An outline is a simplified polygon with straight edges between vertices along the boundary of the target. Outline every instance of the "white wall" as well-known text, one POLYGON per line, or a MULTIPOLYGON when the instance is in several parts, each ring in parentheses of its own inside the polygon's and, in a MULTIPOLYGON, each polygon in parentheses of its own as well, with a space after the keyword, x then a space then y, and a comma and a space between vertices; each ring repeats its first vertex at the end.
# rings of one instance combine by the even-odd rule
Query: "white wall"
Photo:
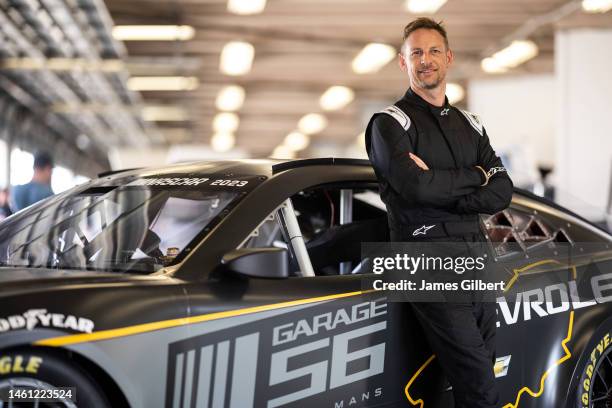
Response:
POLYGON ((11 164, 10 185, 18 185, 28 183, 32 179, 33 173, 34 155, 27 151, 16 148, 11 151, 11 164))
POLYGON ((496 77, 470 81, 468 88, 468 110, 480 115, 494 148, 498 151, 512 156, 511 162, 505 164, 512 169, 512 176, 516 185, 524 185, 534 181, 538 178, 537 165, 552 166, 555 162, 555 154, 556 88, 555 76, 551 74, 542 75, 526 75, 507 77, 496 77))
POLYGON ((612 80, 610 76, 612 69, 612 30, 573 29, 565 31, 557 31, 555 38, 555 65, 559 92, 556 141, 557 139, 557 154, 556 158, 558 198, 559 202, 590 218, 601 218, 609 194, 612 159, 612 80))

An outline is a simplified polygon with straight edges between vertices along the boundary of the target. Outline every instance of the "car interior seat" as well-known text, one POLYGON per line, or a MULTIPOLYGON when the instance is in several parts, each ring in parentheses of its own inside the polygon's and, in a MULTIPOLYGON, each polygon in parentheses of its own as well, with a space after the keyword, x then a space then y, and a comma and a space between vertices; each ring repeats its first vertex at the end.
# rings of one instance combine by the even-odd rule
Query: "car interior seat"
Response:
POLYGON ((354 266, 361 262, 361 242, 389 242, 389 230, 386 216, 377 218, 352 222, 347 224, 333 226, 311 240, 306 245, 314 269, 317 274, 324 275, 333 275, 339 273, 339 264, 342 262, 352 262, 354 266))

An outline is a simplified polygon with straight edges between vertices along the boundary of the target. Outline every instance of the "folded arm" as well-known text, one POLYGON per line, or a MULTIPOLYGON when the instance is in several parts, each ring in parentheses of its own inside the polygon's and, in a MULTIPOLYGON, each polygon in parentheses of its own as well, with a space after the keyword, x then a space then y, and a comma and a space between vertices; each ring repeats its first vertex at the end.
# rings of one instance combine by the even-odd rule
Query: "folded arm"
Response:
POLYGON ((478 156, 478 163, 488 172, 489 176, 488 183, 484 186, 480 187, 475 191, 460 198, 457 202, 457 211, 468 214, 473 213, 481 213, 492 214, 501 211, 509 206, 512 197, 513 189, 513 184, 501 160, 496 154, 491 145, 485 130, 479 141, 478 156))
POLYGON ((373 121, 370 128, 370 146, 369 153, 370 159, 378 174, 386 179, 394 190, 409 202, 425 206, 445 208, 454 207, 459 199, 464 196, 475 192, 483 182, 484 178, 481 171, 475 168, 462 168, 446 170, 433 169, 427 170, 422 170, 410 156, 410 153, 414 153, 411 143, 404 130, 393 118, 383 114, 376 117, 373 121))

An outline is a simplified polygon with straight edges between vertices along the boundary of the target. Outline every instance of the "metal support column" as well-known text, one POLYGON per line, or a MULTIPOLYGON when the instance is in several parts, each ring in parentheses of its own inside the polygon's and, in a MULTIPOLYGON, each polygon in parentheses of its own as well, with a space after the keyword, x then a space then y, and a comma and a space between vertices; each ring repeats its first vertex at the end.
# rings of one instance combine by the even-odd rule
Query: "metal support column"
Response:
POLYGON ((8 100, 4 99, 1 107, 0 108, 0 139, 4 140, 6 144, 6 154, 4 163, 6 178, 6 185, 2 187, 10 187, 11 183, 11 169, 12 167, 11 154, 13 147, 14 136, 13 131, 17 107, 8 100))
MULTIPOLYGON (((342 225, 350 223, 353 221, 353 191, 349 189, 342 189, 340 192, 340 224, 342 225)), ((351 274, 352 266, 351 262, 341 262, 340 265, 340 275, 351 274)))
POLYGON ((307 250, 295 212, 290 199, 287 199, 281 209, 281 213, 289 235, 289 242, 293 249, 302 275, 306 277, 314 277, 315 275, 307 250))

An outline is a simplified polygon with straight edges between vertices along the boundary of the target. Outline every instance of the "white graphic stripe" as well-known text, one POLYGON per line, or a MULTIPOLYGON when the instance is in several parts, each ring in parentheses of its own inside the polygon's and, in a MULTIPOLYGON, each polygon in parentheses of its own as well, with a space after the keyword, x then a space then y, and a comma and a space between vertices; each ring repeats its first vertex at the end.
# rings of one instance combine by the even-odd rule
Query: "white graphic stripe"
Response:
POLYGON ((200 353, 199 374, 196 402, 196 408, 207 408, 209 407, 211 376, 212 378, 213 352, 213 344, 205 347, 201 348, 200 353))
POLYGON ((229 349, 230 344, 228 340, 218 343, 216 356, 215 371, 212 408, 224 408, 225 404, 225 398, 226 386, 228 371, 229 349))
POLYGON ((478 117, 470 112, 459 109, 459 111, 463 114, 474 129, 482 136, 483 134, 483 126, 479 119, 476 118, 478 117))
POLYGON ((257 367, 259 333, 252 334, 240 337, 235 340, 235 347, 230 402, 230 408, 254 407, 255 385, 255 380, 256 376, 250 373, 256 373, 257 367))
POLYGON ((184 355, 185 354, 181 353, 176 356, 175 378, 173 398, 173 407, 180 408, 181 387, 183 380, 183 365, 184 355))
POLYGON ((190 350, 187 354, 186 370, 185 375, 185 388, 183 400, 183 408, 191 408, 191 402, 192 388, 194 372, 194 366, 195 350, 190 350))
POLYGON ((411 123, 410 119, 402 110, 395 106, 391 105, 381 111, 381 113, 387 114, 391 116, 406 130, 410 127, 411 123))

